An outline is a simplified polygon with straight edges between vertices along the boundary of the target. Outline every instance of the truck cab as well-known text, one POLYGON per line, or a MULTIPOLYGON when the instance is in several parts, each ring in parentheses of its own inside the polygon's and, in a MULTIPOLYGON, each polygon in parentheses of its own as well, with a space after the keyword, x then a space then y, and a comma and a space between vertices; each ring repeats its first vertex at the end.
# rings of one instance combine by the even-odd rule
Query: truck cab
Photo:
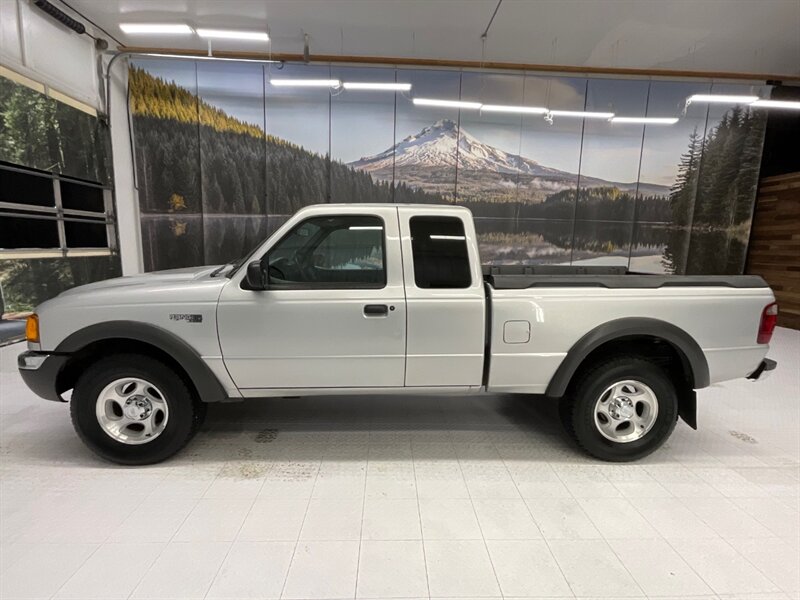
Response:
POLYGON ((244 396, 282 395, 307 390, 332 389, 339 393, 410 388, 420 391, 429 388, 462 392, 482 386, 486 327, 486 294, 478 255, 476 235, 470 213, 464 208, 444 207, 323 205, 302 210, 279 230, 232 278, 222 292, 217 312, 220 347, 227 371, 244 396))

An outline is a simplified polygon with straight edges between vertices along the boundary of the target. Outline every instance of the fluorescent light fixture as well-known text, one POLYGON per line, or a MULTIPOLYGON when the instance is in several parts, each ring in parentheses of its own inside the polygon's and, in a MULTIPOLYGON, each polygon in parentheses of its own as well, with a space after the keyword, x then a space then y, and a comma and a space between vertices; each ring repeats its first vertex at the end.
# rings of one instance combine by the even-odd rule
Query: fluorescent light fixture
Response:
POLYGON ((457 240, 455 241, 461 240, 465 240, 466 238, 465 236, 451 235, 440 235, 432 234, 429 236, 431 240, 446 240, 450 241, 457 240))
POLYGON ((213 61, 249 62, 258 63, 280 63, 281 61, 262 59, 236 58, 208 56, 202 55, 180 54, 158 53, 143 53, 142 56, 150 57, 176 59, 202 60, 213 61))
POLYGON ((550 116, 574 117, 592 119, 605 119, 607 120, 612 118, 616 115, 614 113, 604 112, 578 111, 560 110, 552 110, 548 112, 550 116))
POLYGON ((341 82, 338 80, 316 79, 270 79, 271 85, 278 87, 315 87, 336 88, 340 86, 341 82))
POLYGON ((127 34, 192 34, 193 30, 189 25, 185 24, 129 23, 124 23, 119 25, 120 29, 127 34))
POLYGON ((537 114, 545 114, 549 111, 543 107, 516 106, 510 105, 496 105, 486 104, 481 107, 481 111, 491 112, 512 113, 537 114))
POLYGON ((697 102, 710 103, 741 104, 750 104, 759 100, 758 96, 738 95, 727 95, 705 94, 698 94, 690 96, 687 100, 687 103, 697 102))
POLYGON ((348 229, 352 231, 358 231, 373 230, 382 231, 384 227, 380 226, 349 226, 348 229))
POLYGON ((346 90, 363 90, 386 91, 410 91, 412 87, 412 83, 381 83, 359 82, 343 82, 342 87, 346 90))
POLYGON ((198 36, 205 38, 226 39, 265 41, 269 41, 269 37, 266 32, 229 30, 213 29, 200 28, 196 29, 198 36))
POLYGON ((423 98, 413 98, 413 105, 424 106, 457 108, 472 109, 480 109, 483 104, 476 102, 436 99, 423 98))
POLYGON ((671 125, 676 123, 680 120, 678 118, 646 117, 619 117, 615 116, 609 120, 613 123, 649 124, 654 124, 671 125))
POLYGON ((800 110, 800 101, 763 100, 757 100, 750 105, 756 108, 768 108, 785 109, 800 110))

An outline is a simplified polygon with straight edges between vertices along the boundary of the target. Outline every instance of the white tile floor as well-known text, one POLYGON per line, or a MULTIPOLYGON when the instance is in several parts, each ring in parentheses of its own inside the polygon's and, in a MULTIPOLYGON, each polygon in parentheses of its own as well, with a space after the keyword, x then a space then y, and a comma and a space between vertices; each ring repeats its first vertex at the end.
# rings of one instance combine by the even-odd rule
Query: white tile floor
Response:
POLYGON ((211 598, 364 599, 395 598, 800 598, 800 333, 778 329, 770 355, 779 361, 779 369, 764 383, 731 382, 700 392, 699 432, 680 424, 664 449, 639 464, 607 465, 583 457, 564 440, 552 408, 525 397, 493 396, 462 398, 332 398, 258 401, 212 407, 205 428, 186 451, 166 464, 145 468, 121 468, 98 461, 81 445, 70 426, 67 406, 36 399, 19 380, 14 361, 21 345, 0 349, 0 598, 211 598))

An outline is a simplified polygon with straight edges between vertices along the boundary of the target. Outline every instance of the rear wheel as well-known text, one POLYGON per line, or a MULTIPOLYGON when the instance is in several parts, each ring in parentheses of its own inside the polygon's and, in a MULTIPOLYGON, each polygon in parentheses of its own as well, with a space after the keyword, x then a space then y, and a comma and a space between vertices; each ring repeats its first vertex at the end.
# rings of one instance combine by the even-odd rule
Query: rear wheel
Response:
POLYGON ((678 414, 678 398, 676 390, 668 375, 660 367, 644 358, 636 356, 621 356, 595 364, 579 376, 569 397, 562 400, 562 418, 566 423, 567 430, 588 453, 603 460, 620 462, 637 460, 653 452, 666 441, 674 429, 678 414))
POLYGON ((70 410, 74 427, 85 444, 101 457, 120 464, 135 465, 151 464, 162 461, 176 453, 186 445, 202 423, 205 406, 195 399, 183 379, 170 368, 150 357, 136 354, 107 356, 90 366, 79 378, 72 394, 70 410))

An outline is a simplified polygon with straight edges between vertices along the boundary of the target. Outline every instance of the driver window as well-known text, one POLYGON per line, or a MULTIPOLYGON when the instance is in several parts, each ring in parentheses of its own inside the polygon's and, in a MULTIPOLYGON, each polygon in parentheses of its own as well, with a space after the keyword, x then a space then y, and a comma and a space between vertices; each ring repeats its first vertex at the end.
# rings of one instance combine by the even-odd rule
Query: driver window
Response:
POLYGON ((384 228, 381 218, 370 216, 340 216, 336 217, 315 217, 302 222, 288 233, 270 252, 267 258, 269 282, 271 286, 281 287, 322 288, 383 287, 386 282, 384 254, 384 228))

